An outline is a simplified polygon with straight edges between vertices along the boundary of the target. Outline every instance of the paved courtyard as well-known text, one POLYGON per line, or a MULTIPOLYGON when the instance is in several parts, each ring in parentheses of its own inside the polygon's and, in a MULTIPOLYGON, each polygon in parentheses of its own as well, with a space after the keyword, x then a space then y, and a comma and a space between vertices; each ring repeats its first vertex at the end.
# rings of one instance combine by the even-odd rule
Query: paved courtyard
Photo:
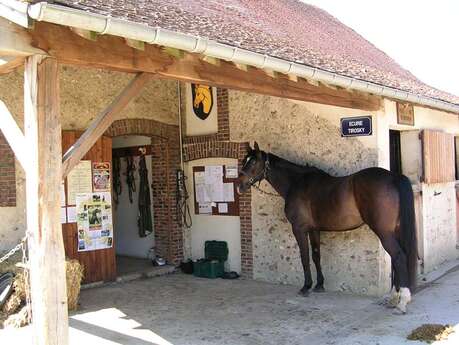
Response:
MULTIPOLYGON (((459 344, 459 272, 453 272, 416 295, 407 315, 395 315, 392 310, 379 306, 375 298, 352 296, 336 293, 311 294, 308 298, 297 296, 297 287, 276 285, 247 280, 207 280, 181 274, 176 274, 81 291, 81 309, 71 315, 70 344, 133 344, 144 345, 151 344, 196 345, 219 344, 344 344, 348 345, 363 344, 419 344, 404 339, 410 331, 424 323, 446 323, 456 326, 456 332, 444 344, 459 344)), ((30 344, 30 327, 19 330, 0 330, 0 339, 10 340, 17 344, 30 344)))

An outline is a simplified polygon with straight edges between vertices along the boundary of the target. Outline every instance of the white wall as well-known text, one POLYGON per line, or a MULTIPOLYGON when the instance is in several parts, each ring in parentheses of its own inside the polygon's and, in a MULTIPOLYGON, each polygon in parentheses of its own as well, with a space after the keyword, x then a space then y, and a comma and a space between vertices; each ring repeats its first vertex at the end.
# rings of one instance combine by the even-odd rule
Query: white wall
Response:
MULTIPOLYGON (((143 238, 139 237, 138 232, 137 220, 138 216, 138 194, 139 180, 138 168, 133 176, 135 176, 137 191, 133 193, 133 203, 131 204, 129 200, 129 196, 125 173, 126 169, 126 162, 124 158, 121 158, 121 170, 120 177, 122 185, 122 193, 119 197, 119 203, 115 210, 114 225, 116 254, 141 258, 147 258, 149 249, 154 246, 154 232, 146 237, 143 238)), ((119 148, 132 146, 151 145, 151 138, 142 136, 124 136, 113 138, 113 148, 119 148)), ((149 182, 151 186, 151 156, 146 156, 146 163, 149 174, 149 182)), ((139 157, 134 157, 137 163, 139 157)), ((153 219, 153 207, 151 213, 153 219)), ((150 195, 152 202, 154 201, 151 195, 150 195)))
POLYGON ((237 165, 237 159, 215 158, 209 158, 192 161, 185 164, 185 173, 187 177, 187 187, 190 197, 188 202, 193 224, 191 228, 185 230, 184 246, 185 254, 184 252, 185 259, 191 258, 194 260, 199 259, 204 257, 204 243, 208 240, 213 240, 226 241, 228 245, 229 253, 226 270, 241 272, 241 250, 240 227, 240 220, 238 216, 220 216, 196 215, 194 209, 193 166, 218 165, 237 165))

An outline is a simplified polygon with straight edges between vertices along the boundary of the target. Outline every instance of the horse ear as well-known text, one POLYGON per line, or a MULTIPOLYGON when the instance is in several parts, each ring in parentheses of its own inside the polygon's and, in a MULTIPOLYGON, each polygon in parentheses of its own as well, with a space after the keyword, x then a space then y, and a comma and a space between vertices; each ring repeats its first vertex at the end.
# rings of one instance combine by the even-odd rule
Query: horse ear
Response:
POLYGON ((255 152, 256 151, 260 151, 259 147, 257 142, 255 140, 254 145, 255 152))

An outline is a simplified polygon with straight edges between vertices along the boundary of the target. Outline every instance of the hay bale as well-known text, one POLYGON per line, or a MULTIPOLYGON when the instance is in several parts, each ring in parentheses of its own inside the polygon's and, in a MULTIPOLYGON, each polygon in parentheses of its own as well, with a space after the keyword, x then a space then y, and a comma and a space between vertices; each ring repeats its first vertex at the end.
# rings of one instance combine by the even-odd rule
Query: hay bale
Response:
POLYGON ((5 304, 4 304, 2 309, 4 313, 8 316, 16 312, 19 308, 22 302, 22 300, 19 294, 15 292, 13 292, 10 296, 5 304))
POLYGON ((76 310, 77 308, 80 291, 81 283, 84 273, 84 269, 82 265, 76 260, 67 260, 66 263, 66 276, 67 286, 68 308, 70 310, 76 310))
POLYGON ((432 324, 424 324, 417 328, 410 333, 407 337, 408 340, 417 340, 424 341, 430 343, 441 340, 445 340, 450 334, 454 332, 454 329, 450 325, 432 324))
MULTIPOLYGON (((26 307, 24 307, 16 314, 14 314, 22 304, 26 302, 26 286, 25 275, 23 271, 21 271, 16 274, 13 284, 13 293, 3 307, 3 311, 6 316, 10 316, 4 322, 4 326, 21 327, 27 324, 28 316, 26 307)), ((71 310, 76 310, 78 305, 81 283, 84 271, 83 266, 76 260, 66 260, 66 281, 67 287, 68 309, 71 310)))
POLYGON ((25 275, 23 270, 22 270, 16 274, 15 277, 13 284, 14 293, 18 295, 19 296, 21 300, 25 301, 26 299, 26 292, 27 294, 25 275))
POLYGON ((8 317, 4 322, 4 327, 10 327, 19 328, 24 326, 28 324, 29 318, 29 310, 27 306, 24 306, 19 312, 8 317))

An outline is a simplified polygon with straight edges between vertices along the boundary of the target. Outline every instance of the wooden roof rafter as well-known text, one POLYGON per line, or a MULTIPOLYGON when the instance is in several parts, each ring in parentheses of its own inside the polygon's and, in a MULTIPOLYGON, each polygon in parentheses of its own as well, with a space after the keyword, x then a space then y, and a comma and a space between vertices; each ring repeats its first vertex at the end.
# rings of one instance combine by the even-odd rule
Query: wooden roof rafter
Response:
POLYGON ((46 52, 50 56, 56 58, 60 63, 134 73, 144 72, 154 74, 159 78, 206 84, 213 86, 286 98, 343 107, 373 111, 380 109, 382 103, 380 97, 358 92, 354 92, 343 89, 333 89, 323 85, 314 85, 306 80, 247 66, 243 68, 230 62, 213 58, 205 58, 199 54, 180 51, 176 54, 172 54, 168 49, 155 45, 145 44, 140 47, 119 37, 104 35, 99 35, 96 40, 89 40, 87 35, 78 34, 67 27, 37 21, 31 30, 16 28, 24 31, 20 34, 26 34, 29 39, 31 49, 35 49, 46 52))

